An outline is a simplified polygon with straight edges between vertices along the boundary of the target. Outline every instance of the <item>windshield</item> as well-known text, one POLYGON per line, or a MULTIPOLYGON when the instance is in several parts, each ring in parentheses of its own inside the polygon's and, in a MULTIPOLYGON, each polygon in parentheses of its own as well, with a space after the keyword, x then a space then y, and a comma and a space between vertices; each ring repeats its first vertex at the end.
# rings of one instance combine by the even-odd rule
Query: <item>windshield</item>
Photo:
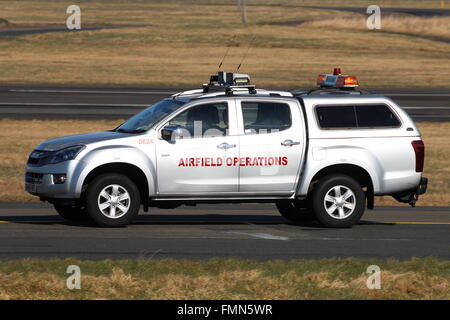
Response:
POLYGON ((168 115, 181 106, 187 102, 171 99, 165 99, 156 103, 137 114, 133 116, 117 128, 116 131, 130 133, 135 133, 144 132, 150 129, 154 125, 168 115))

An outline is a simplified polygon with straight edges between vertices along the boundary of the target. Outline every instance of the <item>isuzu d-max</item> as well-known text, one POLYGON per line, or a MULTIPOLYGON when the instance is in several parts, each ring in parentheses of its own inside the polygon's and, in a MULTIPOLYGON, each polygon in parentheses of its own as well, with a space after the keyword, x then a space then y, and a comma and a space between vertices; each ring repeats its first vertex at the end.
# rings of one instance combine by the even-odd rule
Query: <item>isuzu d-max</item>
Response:
POLYGON ((242 202, 273 202, 283 216, 294 223, 313 218, 326 227, 350 227, 359 221, 366 208, 374 208, 374 196, 391 195, 399 201, 414 205, 419 195, 426 192, 427 179, 422 176, 424 161, 424 147, 420 132, 411 119, 396 103, 384 96, 370 93, 359 89, 356 77, 343 75, 338 72, 318 76, 318 88, 294 92, 262 90, 250 84, 250 76, 243 74, 220 72, 200 89, 178 93, 153 105, 132 117, 115 129, 54 139, 42 143, 30 154, 26 167, 25 183, 27 191, 51 203, 62 217, 72 221, 93 221, 97 226, 111 227, 128 225, 135 218, 142 206, 145 212, 151 207, 168 208, 199 203, 242 202))

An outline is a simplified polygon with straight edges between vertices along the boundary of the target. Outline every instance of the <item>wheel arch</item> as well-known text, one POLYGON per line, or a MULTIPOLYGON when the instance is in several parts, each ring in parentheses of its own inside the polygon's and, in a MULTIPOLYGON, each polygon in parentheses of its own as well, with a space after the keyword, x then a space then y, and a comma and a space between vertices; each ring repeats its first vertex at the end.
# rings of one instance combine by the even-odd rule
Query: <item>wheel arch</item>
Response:
POLYGON ((144 210, 147 211, 149 203, 149 182, 144 172, 138 167, 134 165, 129 163, 119 162, 109 163, 101 165, 97 167, 90 171, 83 181, 82 186, 82 194, 85 192, 90 182, 100 175, 107 173, 115 173, 122 174, 128 177, 135 183, 139 190, 141 198, 141 203, 144 207, 144 210))
POLYGON ((333 165, 327 166, 319 170, 312 178, 309 183, 308 190, 308 194, 310 193, 316 183, 323 178, 327 176, 335 174, 346 175, 353 178, 360 184, 362 188, 366 188, 367 207, 372 210, 374 206, 374 185, 373 180, 369 172, 360 166, 353 164, 335 164, 333 165))

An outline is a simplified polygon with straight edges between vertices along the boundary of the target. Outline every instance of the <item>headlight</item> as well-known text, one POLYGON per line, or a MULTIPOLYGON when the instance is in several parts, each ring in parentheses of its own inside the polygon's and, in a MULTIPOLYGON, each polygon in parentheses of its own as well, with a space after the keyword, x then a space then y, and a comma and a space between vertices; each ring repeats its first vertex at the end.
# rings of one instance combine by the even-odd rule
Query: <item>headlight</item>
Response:
POLYGON ((49 164, 54 164, 69 160, 73 160, 85 147, 84 145, 76 145, 56 151, 46 151, 34 150, 30 155, 27 164, 34 166, 38 166, 38 167, 49 164))
POLYGON ((75 159, 76 157, 85 147, 84 145, 80 145, 78 146, 74 146, 52 152, 40 163, 40 165, 51 164, 56 164, 61 162, 75 159))

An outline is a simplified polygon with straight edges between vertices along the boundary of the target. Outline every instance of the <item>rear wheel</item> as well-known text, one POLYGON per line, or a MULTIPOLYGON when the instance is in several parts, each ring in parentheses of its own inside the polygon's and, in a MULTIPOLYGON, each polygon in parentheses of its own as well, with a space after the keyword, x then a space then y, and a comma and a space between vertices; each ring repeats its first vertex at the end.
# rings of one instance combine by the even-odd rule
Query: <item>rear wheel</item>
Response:
POLYGON ((276 203, 276 207, 282 216, 289 221, 295 224, 299 223, 312 221, 314 217, 310 209, 306 207, 305 203, 298 201, 281 201, 276 203))
POLYGON ((140 208, 140 194, 136 185, 127 177, 122 174, 104 174, 94 179, 90 184, 87 191, 86 199, 87 212, 96 225, 103 227, 119 227, 128 225, 137 215, 140 208))
POLYGON ((68 205, 54 204, 54 207, 58 214, 66 220, 79 223, 86 222, 90 219, 87 213, 86 207, 82 205, 68 205))
POLYGON ((313 190, 312 201, 312 206, 315 216, 320 223, 326 227, 343 228, 350 227, 358 222, 364 213, 365 207, 365 194, 358 182, 354 179, 348 176, 342 175, 332 175, 322 179, 313 190))

